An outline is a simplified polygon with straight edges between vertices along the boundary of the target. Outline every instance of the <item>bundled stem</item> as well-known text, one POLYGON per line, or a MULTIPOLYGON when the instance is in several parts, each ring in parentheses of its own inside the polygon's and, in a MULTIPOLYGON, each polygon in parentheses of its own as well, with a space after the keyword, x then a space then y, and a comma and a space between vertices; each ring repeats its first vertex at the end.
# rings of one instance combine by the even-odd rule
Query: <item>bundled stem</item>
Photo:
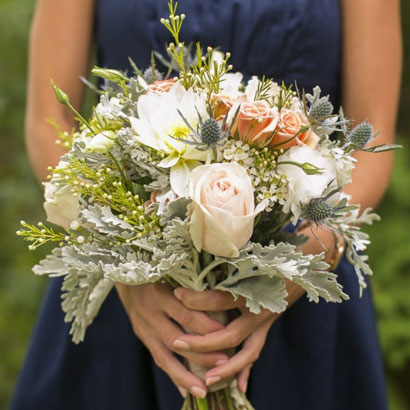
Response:
POLYGON ((228 387, 223 389, 209 393, 204 399, 196 398, 191 395, 187 397, 181 410, 255 410, 246 398, 245 394, 239 391, 234 380, 228 387))

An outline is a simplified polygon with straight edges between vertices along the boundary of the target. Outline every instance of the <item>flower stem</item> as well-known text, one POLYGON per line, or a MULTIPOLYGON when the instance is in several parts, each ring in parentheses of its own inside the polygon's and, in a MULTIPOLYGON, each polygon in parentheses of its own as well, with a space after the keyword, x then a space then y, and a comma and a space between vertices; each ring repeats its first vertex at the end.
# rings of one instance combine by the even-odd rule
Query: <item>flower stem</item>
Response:
POLYGON ((235 410, 231 397, 230 387, 226 387, 224 390, 224 394, 227 406, 227 410, 235 410))
MULTIPOLYGON (((205 399, 200 398, 196 398, 196 402, 198 407, 198 410, 209 410, 208 401, 207 397, 203 398, 205 399)), ((234 410, 233 408, 232 410, 234 410)))
POLYGON ((322 174, 322 169, 312 164, 307 162, 303 163, 299 163, 294 161, 281 161, 276 163, 277 166, 282 165, 292 165, 296 166, 300 168, 308 175, 322 174))
POLYGON ((114 163, 119 171, 122 178, 126 184, 127 189, 129 189, 134 195, 135 193, 132 184, 132 183, 128 177, 125 174, 123 169, 117 160, 114 155, 109 152, 108 151, 108 155, 114 163))
POLYGON ((181 286, 188 287, 186 288, 192 289, 192 282, 186 279, 184 274, 175 272, 174 274, 173 272, 173 279, 181 286))
POLYGON ((199 276, 195 279, 195 283, 197 284, 201 283, 209 272, 214 268, 225 262, 222 260, 215 259, 215 260, 203 269, 199 276))

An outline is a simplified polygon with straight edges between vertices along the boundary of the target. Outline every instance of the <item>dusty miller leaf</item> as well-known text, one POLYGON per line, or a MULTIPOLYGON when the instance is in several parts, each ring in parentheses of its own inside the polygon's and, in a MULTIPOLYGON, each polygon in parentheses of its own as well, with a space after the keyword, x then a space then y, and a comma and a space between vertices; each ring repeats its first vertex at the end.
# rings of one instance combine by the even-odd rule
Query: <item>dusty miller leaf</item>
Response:
POLYGON ((135 233, 133 226, 114 215, 109 207, 97 205, 90 205, 81 211, 80 216, 82 223, 86 225, 89 229, 99 234, 104 235, 105 238, 118 237, 125 239, 131 238, 135 233))
POLYGON ((46 274, 53 277, 61 276, 69 274, 70 267, 63 262, 61 248, 54 248, 51 254, 47 256, 32 268, 33 272, 38 275, 42 275, 46 274))
POLYGON ((125 260, 117 264, 111 264, 105 265, 105 277, 113 281, 131 285, 137 285, 155 282, 161 280, 161 274, 157 268, 156 270, 142 252, 134 253, 129 252, 127 255, 125 260))
POLYGON ((349 299, 348 295, 343 292, 343 287, 337 281, 337 275, 328 271, 327 272, 328 265, 322 261, 322 255, 315 255, 310 261, 309 267, 306 267, 304 274, 293 278, 294 282, 306 290, 309 301, 319 302, 319 296, 328 302, 341 302, 349 299))
POLYGON ((74 343, 78 343, 84 340, 85 332, 87 328, 93 321, 106 297, 115 283, 103 277, 103 272, 88 272, 74 271, 65 277, 62 288, 63 293, 62 296, 62 308, 65 313, 65 322, 72 322, 70 332, 74 343))
POLYGON ((270 278, 266 276, 260 276, 241 280, 236 283, 229 286, 217 285, 214 289, 231 292, 235 299, 239 296, 243 296, 246 300, 246 305, 252 313, 257 314, 261 312, 261 308, 269 309, 272 312, 279 313, 285 310, 287 305, 286 298, 287 294, 285 281, 281 278, 277 277, 270 278))
POLYGON ((366 250, 367 246, 370 242, 368 234, 362 231, 361 230, 359 225, 366 224, 370 225, 375 221, 381 220, 380 219, 379 215, 371 212, 371 208, 366 208, 360 215, 360 206, 356 205, 354 209, 350 212, 345 214, 339 215, 333 220, 329 222, 328 226, 343 236, 346 242, 346 256, 348 260, 354 267, 359 283, 359 293, 361 297, 364 290, 367 286, 365 279, 365 275, 372 275, 373 273, 371 268, 367 263, 368 256, 360 253, 366 250))
POLYGON ((187 198, 182 197, 170 202, 164 209, 163 213, 161 215, 160 219, 160 223, 162 226, 166 225, 170 220, 171 222, 174 218, 178 218, 185 221, 188 209, 188 205, 193 201, 187 198))
POLYGON ((252 243, 246 248, 241 250, 239 257, 230 259, 220 257, 227 265, 227 277, 214 288, 228 291, 235 296, 244 296, 248 307, 255 313, 259 312, 261 308, 266 308, 276 313, 284 310, 287 304, 285 299, 287 295, 284 278, 296 283, 306 290, 310 300, 318 301, 319 296, 330 302, 340 302, 348 297, 343 291, 341 285, 336 282, 336 275, 327 271, 328 266, 323 260, 323 255, 305 255, 292 245, 284 243, 272 244, 265 247, 259 244, 252 243))

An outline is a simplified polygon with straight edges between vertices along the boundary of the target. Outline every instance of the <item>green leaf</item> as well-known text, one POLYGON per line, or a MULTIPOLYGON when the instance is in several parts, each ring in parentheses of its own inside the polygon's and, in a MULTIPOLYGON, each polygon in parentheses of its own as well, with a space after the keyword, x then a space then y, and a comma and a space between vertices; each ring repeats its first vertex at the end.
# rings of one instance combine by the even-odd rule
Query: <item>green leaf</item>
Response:
POLYGON ((367 148, 362 149, 362 151, 370 152, 373 153, 377 153, 395 150, 402 148, 403 148, 403 146, 396 144, 387 145, 383 144, 379 144, 381 145, 378 145, 367 148))
POLYGON ((117 70, 112 69, 108 69, 102 68, 95 66, 91 71, 92 74, 96 76, 101 78, 106 79, 114 83, 125 82, 129 80, 130 79, 121 72, 117 70))
POLYGON ((150 192, 148 192, 145 190, 143 185, 135 183, 132 184, 133 188, 133 192, 136 194, 145 201, 149 200, 150 198, 150 192))

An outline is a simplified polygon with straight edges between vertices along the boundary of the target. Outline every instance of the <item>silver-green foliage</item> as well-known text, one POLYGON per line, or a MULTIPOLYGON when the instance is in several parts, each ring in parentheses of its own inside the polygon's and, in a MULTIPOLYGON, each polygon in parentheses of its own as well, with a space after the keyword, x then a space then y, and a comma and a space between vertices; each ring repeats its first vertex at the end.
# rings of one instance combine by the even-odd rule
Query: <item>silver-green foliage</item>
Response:
POLYGON ((98 205, 90 205, 81 211, 81 223, 89 229, 89 235, 83 244, 72 244, 56 248, 32 270, 38 275, 64 276, 63 289, 63 307, 66 321, 72 322, 71 332, 74 342, 78 343, 84 339, 86 328, 90 325, 115 281, 132 286, 167 280, 195 290, 216 289, 230 292, 235 298, 243 296, 251 312, 259 313, 263 307, 276 313, 284 311, 287 305, 285 279, 291 280, 305 289, 310 300, 317 302, 320 296, 330 302, 339 302, 348 298, 336 280, 336 275, 327 271, 328 266, 323 260, 323 254, 315 256, 302 254, 294 245, 281 242, 267 246, 251 243, 241 251, 239 257, 231 259, 207 255, 207 259, 196 250, 191 241, 186 214, 190 201, 181 197, 168 205, 161 216, 160 223, 163 228, 160 234, 153 232, 141 238, 136 238, 133 226, 114 215, 109 208, 98 205))
POLYGON ((248 247, 242 250, 238 258, 224 260, 228 267, 228 273, 227 278, 215 286, 215 289, 229 291, 236 299, 239 295, 245 297, 248 308, 254 313, 259 313, 263 307, 275 313, 285 311, 287 304, 286 300, 287 293, 285 279, 295 282, 306 290, 308 298, 312 301, 319 302, 319 296, 329 302, 340 302, 348 297, 342 290, 342 286, 338 284, 336 275, 327 271, 328 266, 323 260, 323 254, 314 256, 310 255, 305 255, 301 252, 296 250, 295 246, 284 243, 272 244, 266 247, 253 243, 248 247))
POLYGON ((366 208, 360 215, 360 207, 356 206, 351 212, 338 216, 329 223, 329 226, 333 228, 336 231, 342 234, 346 242, 346 256, 348 260, 354 267, 359 282, 360 296, 367 286, 364 275, 372 275, 373 271, 367 263, 368 256, 362 253, 370 243, 369 236, 367 233, 361 230, 360 225, 366 224, 371 225, 375 221, 381 220, 378 214, 371 212, 371 208, 366 208))

